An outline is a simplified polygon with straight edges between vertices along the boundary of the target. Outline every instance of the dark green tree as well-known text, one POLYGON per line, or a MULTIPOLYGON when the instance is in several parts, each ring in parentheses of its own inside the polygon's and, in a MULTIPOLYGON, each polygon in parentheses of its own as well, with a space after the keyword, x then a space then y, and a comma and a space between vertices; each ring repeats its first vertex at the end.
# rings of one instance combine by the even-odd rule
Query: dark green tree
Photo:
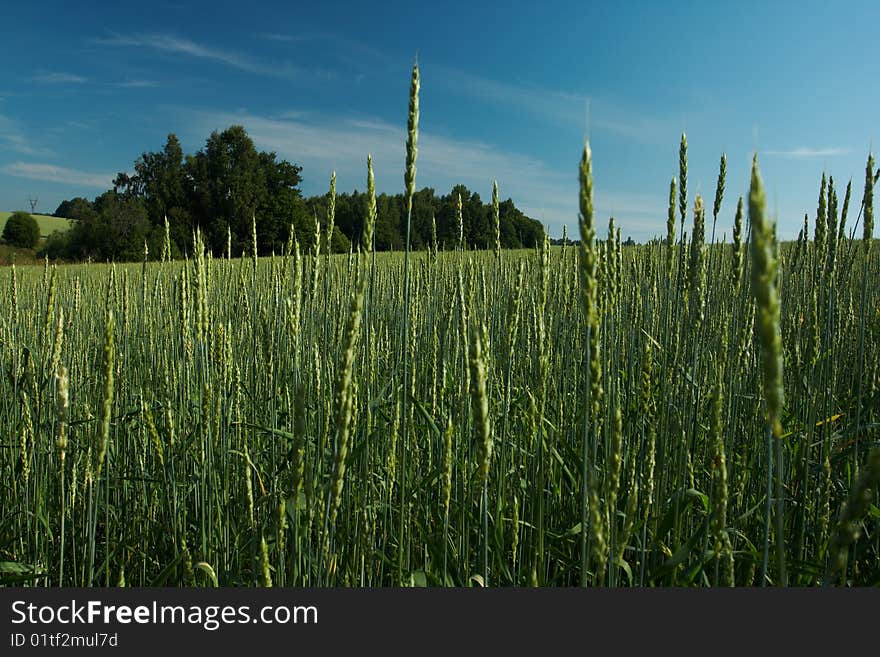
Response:
POLYGON ((532 248, 540 243, 544 236, 544 229, 541 223, 528 217, 516 208, 511 198, 499 203, 499 211, 502 247, 507 248, 532 248))
POLYGON ((114 189, 125 198, 143 198, 149 221, 154 226, 164 228, 164 219, 168 217, 172 241, 187 243, 194 229, 189 212, 189 184, 184 167, 184 155, 179 141, 175 134, 171 133, 167 137, 165 147, 160 152, 144 152, 134 163, 135 174, 119 173, 114 181, 114 189))
POLYGON ((151 225, 148 217, 144 199, 111 189, 95 199, 95 212, 75 223, 70 232, 70 257, 78 259, 90 258, 103 261, 135 261, 143 258, 145 241, 153 257, 158 257, 161 251, 162 233, 151 225))
POLYGON ((411 248, 416 249, 425 249, 431 244, 432 236, 432 218, 436 213, 440 201, 435 196, 434 189, 426 187, 414 193, 411 223, 411 248))
POLYGON ((274 153, 258 152, 253 142, 242 126, 232 126, 222 132, 213 132, 202 150, 186 159, 185 170, 191 186, 190 209, 194 225, 200 226, 205 233, 208 244, 216 252, 224 252, 227 242, 227 229, 231 232, 233 252, 237 254, 252 249, 252 224, 256 218, 259 253, 280 252, 286 240, 290 223, 294 223, 298 229, 306 229, 307 215, 299 189, 301 167, 285 161, 277 161, 274 153))
MULTIPOLYGON (((471 192, 465 185, 456 185, 447 196, 438 197, 432 188, 424 188, 414 194, 411 230, 411 244, 414 249, 425 249, 433 242, 432 219, 436 220, 438 248, 453 249, 458 243, 457 197, 461 193, 462 201, 466 248, 494 248, 491 205, 483 204, 478 194, 471 192)), ((375 233, 377 251, 403 249, 405 227, 404 198, 402 193, 393 195, 381 194, 377 197, 377 217, 375 233)), ((516 207, 510 198, 499 204, 502 247, 507 248, 533 247, 543 239, 544 229, 540 223, 526 216, 516 207)), ((358 239, 363 226, 365 207, 364 195, 356 191, 351 194, 342 193, 337 196, 336 211, 336 225, 348 239, 358 239)), ((328 196, 311 197, 307 201, 312 216, 318 216, 324 227, 328 196)))
POLYGON ((40 229, 37 221, 28 213, 21 211, 16 211, 8 219, 5 225, 2 233, 4 241, 13 246, 24 248, 34 248, 38 243, 40 236, 40 229))
POLYGON ((381 194, 377 197, 377 220, 375 230, 376 248, 383 251, 390 250, 402 250, 404 246, 404 239, 401 234, 405 229, 405 222, 403 212, 404 201, 402 194, 393 195, 381 194))
POLYGON ((479 194, 472 192, 464 185, 459 184, 453 187, 450 193, 440 199, 437 215, 438 225, 438 240, 446 244, 446 248, 453 248, 457 245, 459 240, 457 210, 458 197, 461 196, 464 232, 465 248, 475 248, 482 249, 489 248, 495 242, 491 230, 490 206, 482 204, 479 194))
POLYGON ((37 254, 40 258, 47 257, 52 260, 63 259, 70 257, 71 249, 71 231, 67 230, 63 231, 59 230, 54 230, 48 237, 43 247, 37 254))
POLYGON ((193 217, 204 232, 210 248, 221 253, 225 248, 227 240, 227 229, 231 231, 232 247, 235 254, 245 252, 251 244, 252 225, 257 209, 265 194, 265 184, 258 151, 242 126, 233 126, 221 132, 214 131, 208 139, 205 147, 193 156, 187 158, 186 166, 188 174, 193 183, 193 217))
POLYGON ((93 212, 94 210, 92 203, 83 197, 76 197, 72 199, 62 201, 54 212, 54 216, 76 220, 93 212))
POLYGON ((301 181, 301 167, 284 160, 277 160, 274 152, 260 152, 259 159, 265 183, 265 194, 257 209, 256 215, 259 249, 261 253, 281 252, 285 244, 292 224, 298 235, 302 235, 309 227, 309 212, 298 186, 301 181))

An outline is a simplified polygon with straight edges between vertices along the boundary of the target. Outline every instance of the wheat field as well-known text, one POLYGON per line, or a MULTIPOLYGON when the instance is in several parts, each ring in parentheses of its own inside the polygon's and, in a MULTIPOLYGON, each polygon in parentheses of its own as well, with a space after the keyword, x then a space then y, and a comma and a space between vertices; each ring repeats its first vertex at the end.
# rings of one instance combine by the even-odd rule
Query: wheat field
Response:
MULTIPOLYGON (((232 259, 197 248, 186 260, 4 268, 0 282, 7 308, 0 316, 0 583, 45 586, 792 586, 880 584, 880 453, 877 429, 880 416, 880 250, 872 248, 874 163, 844 196, 823 178, 817 211, 797 241, 778 243, 766 211, 756 162, 749 194, 735 202, 723 196, 726 162, 722 158, 715 200, 687 197, 686 142, 682 139, 681 167, 671 185, 666 237, 643 246, 621 246, 619 229, 592 215, 592 153, 581 160, 580 241, 527 251, 372 252, 369 220, 360 250, 330 257, 324 239, 303 253, 294 234, 283 255, 232 259), (713 237, 732 226, 732 243, 713 237)), ((416 75, 411 96, 406 186, 414 187, 418 112, 416 75)))

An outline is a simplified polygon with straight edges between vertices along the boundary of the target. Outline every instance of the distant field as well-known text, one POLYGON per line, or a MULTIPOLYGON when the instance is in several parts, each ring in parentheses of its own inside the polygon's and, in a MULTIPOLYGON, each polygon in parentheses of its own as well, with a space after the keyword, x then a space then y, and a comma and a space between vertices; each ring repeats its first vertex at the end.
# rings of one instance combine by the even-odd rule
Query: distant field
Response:
MULTIPOLYGON (((36 214, 31 215, 36 219, 40 227, 41 235, 44 238, 48 237, 51 233, 57 230, 67 230, 71 225, 71 220, 65 218, 61 218, 48 215, 36 214)), ((5 226, 7 219, 11 216, 12 212, 0 212, 0 234, 5 226)))

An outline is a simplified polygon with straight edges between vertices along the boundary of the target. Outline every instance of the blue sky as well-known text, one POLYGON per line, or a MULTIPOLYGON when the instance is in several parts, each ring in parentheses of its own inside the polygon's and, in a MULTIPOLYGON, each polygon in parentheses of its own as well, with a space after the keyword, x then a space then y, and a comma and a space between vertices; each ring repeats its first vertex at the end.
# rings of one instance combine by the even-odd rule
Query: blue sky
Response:
POLYGON ((39 197, 38 211, 52 212, 63 198, 101 194, 118 171, 129 171, 140 152, 160 150, 169 131, 178 134, 187 153, 199 149, 212 130, 242 123, 258 145, 302 166, 304 194, 323 193, 336 169, 339 190, 364 189, 366 154, 373 153, 378 191, 402 191, 409 70, 417 52, 422 81, 417 187, 430 186, 442 194, 461 181, 488 201, 493 178, 498 178, 501 193, 560 236, 563 223, 577 233, 577 164, 588 130, 594 157, 595 200, 602 227, 613 213, 624 234, 639 240, 664 233, 669 180, 678 173, 678 139, 685 130, 689 145, 689 192, 712 199, 721 152, 728 154, 727 192, 717 231, 729 234, 738 194, 746 194, 751 156, 756 149, 781 237, 795 237, 806 212, 814 216, 821 173, 828 170, 841 190, 852 177, 856 209, 862 193, 865 161, 876 132, 880 92, 875 39, 880 11, 878 3, 763 2, 479 3, 475 2, 277 3, 252 2, 152 3, 6 2, 0 12, 5 31, 0 79, 0 211, 26 208, 29 195, 39 197))

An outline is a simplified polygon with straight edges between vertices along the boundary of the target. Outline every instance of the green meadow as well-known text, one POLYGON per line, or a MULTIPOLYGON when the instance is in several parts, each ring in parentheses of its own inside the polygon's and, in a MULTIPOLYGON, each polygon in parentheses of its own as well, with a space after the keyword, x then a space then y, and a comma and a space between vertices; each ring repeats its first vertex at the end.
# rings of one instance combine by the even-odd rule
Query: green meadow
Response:
MULTIPOLYGON (((57 217, 49 215, 35 214, 31 214, 37 221, 40 228, 41 237, 45 239, 55 231, 66 231, 71 227, 71 223, 69 219, 57 217)), ((1 234, 7 220, 11 216, 12 212, 0 212, 0 232, 1 234)))

